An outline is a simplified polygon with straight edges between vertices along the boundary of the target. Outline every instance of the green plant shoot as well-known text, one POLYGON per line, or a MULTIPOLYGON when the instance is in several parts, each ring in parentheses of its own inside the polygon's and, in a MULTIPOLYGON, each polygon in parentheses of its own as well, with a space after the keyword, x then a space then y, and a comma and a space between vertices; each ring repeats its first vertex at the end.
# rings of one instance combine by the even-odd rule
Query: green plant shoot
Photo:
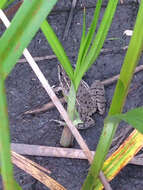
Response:
MULTIPOLYGON (((136 23, 134 29, 133 35, 130 42, 128 50, 125 57, 123 65, 121 70, 119 79, 117 83, 116 87, 108 115, 111 116, 121 113, 125 102, 128 91, 128 89, 132 79, 134 71, 139 60, 141 53, 143 49, 143 30, 139 29, 142 24, 143 16, 143 1, 141 1, 140 7, 138 13, 136 23)), ((106 156, 112 141, 114 135, 118 125, 118 121, 112 122, 111 121, 105 122, 103 130, 97 148, 93 163, 90 168, 88 175, 85 181, 82 189, 85 190, 88 186, 88 189, 92 189, 96 187, 96 184, 100 170, 101 170, 106 156)))

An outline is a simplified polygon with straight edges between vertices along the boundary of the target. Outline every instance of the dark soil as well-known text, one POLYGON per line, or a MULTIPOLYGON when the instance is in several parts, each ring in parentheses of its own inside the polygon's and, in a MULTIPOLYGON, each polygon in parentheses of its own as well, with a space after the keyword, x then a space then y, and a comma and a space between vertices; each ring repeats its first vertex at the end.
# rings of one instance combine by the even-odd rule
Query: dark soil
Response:
MULTIPOLYGON (((15 143, 21 143, 39 145, 43 145, 60 147, 59 141, 62 130, 58 125, 50 121, 52 119, 59 119, 60 117, 58 112, 56 109, 52 109, 44 113, 32 116, 30 115, 24 116, 23 113, 28 110, 38 107, 50 101, 50 99, 27 63, 21 63, 16 65, 6 81, 8 105, 10 123, 11 137, 11 141, 15 143)), ((102 53, 89 71, 85 75, 84 79, 90 84, 96 79, 103 80, 113 76, 119 73, 126 52, 119 49, 129 43, 129 37, 123 38, 123 32, 128 29, 133 29, 134 23, 137 15, 138 5, 132 1, 126 0, 123 5, 119 4, 115 16, 114 20, 108 35, 108 38, 120 38, 112 41, 107 39, 103 48, 116 49, 116 51, 111 51, 106 53, 102 53)), ((83 12, 81 6, 81 0, 79 0, 75 11, 73 20, 67 40, 63 41, 62 38, 71 5, 71 2, 66 0, 60 0, 55 7, 48 19, 63 45, 73 64, 75 63, 79 46, 81 35, 83 12)), ((40 157, 28 157, 48 169, 53 173, 50 175, 66 188, 69 190, 78 190, 80 189, 87 174, 89 166, 88 161, 82 160, 58 158, 40 157)), ((113 190, 126 190, 130 189, 135 190, 143 190, 143 167, 139 166, 127 165, 111 183, 113 190)), ((104 119, 108 111, 114 91, 115 84, 105 87, 107 103, 106 113, 104 117, 94 113, 93 118, 97 121, 93 128, 80 132, 91 150, 95 150, 102 128, 104 119)), ((134 76, 132 84, 133 89, 128 96, 124 111, 143 105, 143 85, 142 73, 140 72, 134 76), (134 89, 137 84, 138 87, 134 89)), ((41 56, 53 54, 41 31, 39 31, 28 47, 29 50, 33 56, 41 56)), ((46 190, 47 188, 39 182, 15 166, 15 175, 17 180, 24 190, 46 190)), ((38 62, 39 66, 49 81, 51 85, 58 85, 57 72, 57 59, 38 62)), ((91 21, 96 3, 94 0, 86 0, 85 2, 87 17, 87 25, 89 25, 91 21)), ((104 1, 104 5, 102 8, 102 16, 106 6, 107 1, 104 1)), ((73 147, 80 148, 76 141, 73 147)))

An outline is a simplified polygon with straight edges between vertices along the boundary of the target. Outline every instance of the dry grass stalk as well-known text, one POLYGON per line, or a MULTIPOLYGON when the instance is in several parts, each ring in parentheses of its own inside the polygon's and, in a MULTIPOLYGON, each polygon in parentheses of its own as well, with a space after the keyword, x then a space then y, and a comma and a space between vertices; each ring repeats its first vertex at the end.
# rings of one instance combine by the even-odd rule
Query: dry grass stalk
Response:
MULTIPOLYGON (((48 187, 49 189, 54 190, 66 190, 65 188, 53 179, 47 175, 47 174, 43 172, 43 169, 45 172, 45 168, 43 168, 39 165, 24 157, 12 151, 12 162, 21 169, 25 171, 25 172, 29 174, 42 183, 48 187), (42 169, 42 172, 41 170, 42 169)), ((48 173, 50 172, 47 169, 48 173)))
MULTIPOLYGON (((45 146, 37 145, 32 145, 24 144, 12 143, 11 146, 12 150, 17 153, 24 155, 37 156, 55 157, 65 158, 78 159, 87 159, 87 158, 84 153, 83 150, 79 149, 68 148, 54 147, 45 146)), ((143 165, 143 153, 141 153, 130 160, 129 164, 139 165, 143 165)), ((96 154, 95 153, 95 151, 91 151, 92 155, 96 154)))

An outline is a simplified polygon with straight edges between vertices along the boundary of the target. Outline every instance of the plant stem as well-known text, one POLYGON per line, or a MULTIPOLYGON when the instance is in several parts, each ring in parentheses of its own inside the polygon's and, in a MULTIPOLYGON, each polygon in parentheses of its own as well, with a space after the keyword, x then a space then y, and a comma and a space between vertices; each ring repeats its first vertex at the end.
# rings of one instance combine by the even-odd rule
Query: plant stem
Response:
MULTIPOLYGON (((74 122, 75 116, 75 111, 76 107, 75 109, 76 97, 76 93, 72 82, 71 81, 71 85, 68 98, 67 107, 67 111, 69 116, 72 122, 73 120, 74 122)), ((70 130, 66 125, 63 130, 61 138, 60 143, 63 147, 70 147, 74 144, 73 143, 74 138, 70 130)))
POLYGON ((0 111, 0 145, 1 149, 0 152, 1 170, 2 177, 4 189, 7 190, 19 190, 21 189, 16 183, 14 179, 13 171, 13 167, 11 161, 10 144, 10 143, 9 124, 7 106, 6 94, 4 80, 1 73, 0 74, 0 111))

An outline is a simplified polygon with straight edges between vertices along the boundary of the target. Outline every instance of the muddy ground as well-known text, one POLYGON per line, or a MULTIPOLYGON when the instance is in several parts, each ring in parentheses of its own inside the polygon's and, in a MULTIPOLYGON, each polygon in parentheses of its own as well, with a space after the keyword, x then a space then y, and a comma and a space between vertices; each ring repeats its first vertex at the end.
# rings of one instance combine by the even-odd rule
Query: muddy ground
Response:
MULTIPOLYGON (((52 119, 59 119, 60 117, 58 112, 56 109, 52 109, 46 112, 32 116, 30 115, 24 116, 23 113, 30 109, 36 108, 50 101, 50 99, 27 63, 18 63, 9 76, 6 81, 9 114, 11 135, 11 141, 15 143, 21 143, 39 145, 43 145, 60 147, 59 141, 62 130, 58 125, 50 121, 52 119)), ((84 79, 90 84, 96 79, 103 80, 113 76, 119 73, 126 52, 120 48, 129 44, 129 37, 124 38, 122 35, 125 30, 133 28, 138 9, 138 5, 131 0, 124 0, 124 4, 119 4, 115 16, 114 20, 103 48, 116 49, 116 50, 104 53, 102 53, 89 71, 85 75, 84 79), (108 39, 113 37, 114 38, 120 38, 112 41, 108 39)), ((71 4, 71 2, 66 0, 60 0, 48 18, 48 19, 56 33, 60 39, 72 63, 75 63, 77 56, 81 34, 83 12, 81 8, 81 0, 79 0, 75 11, 73 20, 68 37, 64 42, 62 39, 64 30, 71 4)), ((35 157, 29 156, 29 158, 52 171, 51 176, 66 188, 69 190, 78 190, 80 189, 87 174, 89 166, 88 162, 85 160, 67 159, 61 158, 35 157)), ((143 167, 139 166, 127 165, 111 183, 113 190, 126 190, 130 189, 135 190, 143 190, 143 167)), ((91 150, 95 150, 103 125, 103 121, 108 111, 114 91, 115 83, 106 87, 106 93, 107 105, 104 117, 94 113, 93 118, 97 121, 93 128, 80 132, 91 150)), ((142 71, 134 76, 132 84, 133 89, 128 96, 124 111, 143 105, 143 86, 142 71)), ((43 56, 53 54, 41 31, 39 31, 28 47, 29 50, 33 56, 43 56)), ((24 190, 46 190, 47 188, 39 182, 15 166, 15 175, 17 180, 24 190)), ((57 65, 58 61, 55 59, 38 62, 39 66, 44 73, 51 85, 58 85, 57 70, 57 65)), ((85 3, 87 15, 87 26, 91 21, 96 2, 95 0, 86 0, 85 3)), ((105 0, 102 9, 102 13, 104 12, 107 2, 105 0)), ((80 148, 76 141, 73 147, 80 148)))

